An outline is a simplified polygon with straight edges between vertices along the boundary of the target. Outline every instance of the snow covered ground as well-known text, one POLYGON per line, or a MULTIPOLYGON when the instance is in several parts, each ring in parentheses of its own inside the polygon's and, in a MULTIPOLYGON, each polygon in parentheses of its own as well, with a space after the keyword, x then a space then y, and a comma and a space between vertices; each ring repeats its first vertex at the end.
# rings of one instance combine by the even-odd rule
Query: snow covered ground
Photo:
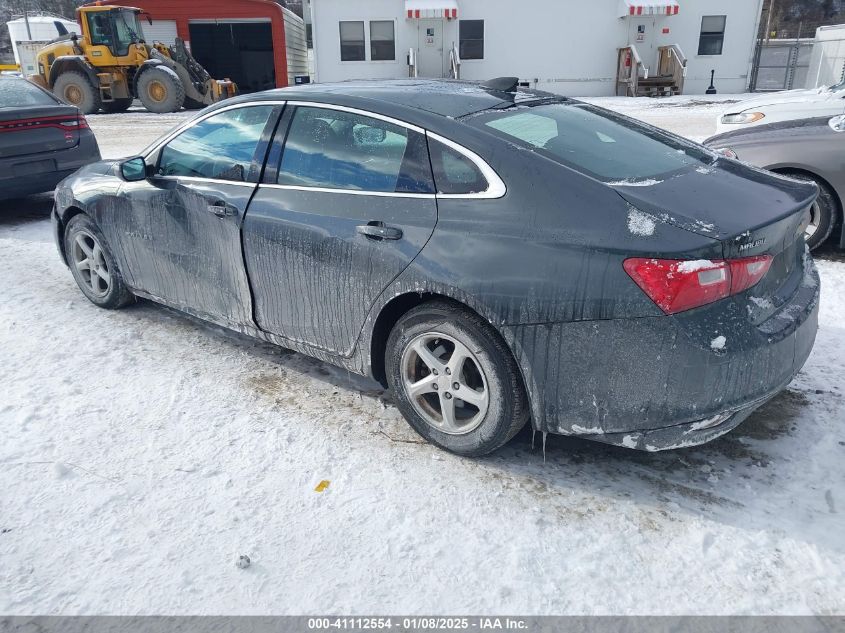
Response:
MULTIPOLYGON (((49 195, 0 206, 0 614, 195 614, 408 613, 639 614, 724 613, 832 614, 845 612, 845 325, 845 258, 829 253, 820 257, 823 294, 818 342, 805 368, 789 388, 731 434, 703 447, 657 454, 646 454, 550 435, 544 460, 527 430, 496 455, 480 460, 460 459, 419 442, 377 385, 306 357, 209 326, 145 301, 117 313, 99 310, 85 300, 58 259, 49 233, 49 195), (253 563, 244 570, 234 563, 244 553, 253 563)), ((688 96, 670 101, 610 99, 591 100, 700 139, 713 133, 718 107, 688 96)), ((106 156, 133 154, 183 117, 134 113, 90 117, 106 156)))

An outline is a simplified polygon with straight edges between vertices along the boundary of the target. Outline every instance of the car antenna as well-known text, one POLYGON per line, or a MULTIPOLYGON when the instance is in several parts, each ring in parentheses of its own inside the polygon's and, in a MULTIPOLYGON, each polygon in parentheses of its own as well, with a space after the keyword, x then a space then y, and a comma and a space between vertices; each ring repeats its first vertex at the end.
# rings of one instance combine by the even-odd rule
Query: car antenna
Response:
POLYGON ((497 78, 491 79, 481 84, 483 88, 503 92, 516 92, 519 80, 519 77, 501 77, 497 78))

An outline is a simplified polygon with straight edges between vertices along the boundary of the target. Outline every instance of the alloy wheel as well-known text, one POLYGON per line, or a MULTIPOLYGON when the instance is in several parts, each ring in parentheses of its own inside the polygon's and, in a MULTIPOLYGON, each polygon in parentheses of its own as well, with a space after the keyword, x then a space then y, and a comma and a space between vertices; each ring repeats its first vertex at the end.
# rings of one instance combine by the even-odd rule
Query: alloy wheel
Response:
POLYGON ((72 247, 72 260, 84 284, 98 297, 103 297, 107 295, 111 287, 111 278, 108 266, 101 246, 96 238, 90 233, 86 231, 80 231, 75 235, 72 247))
POLYGON ((475 354, 465 345, 453 337, 438 332, 427 332, 412 339, 406 347, 402 359, 402 381, 406 395, 419 415, 432 427, 447 434, 460 435, 472 432, 483 422, 490 403, 488 384, 482 367, 475 354))

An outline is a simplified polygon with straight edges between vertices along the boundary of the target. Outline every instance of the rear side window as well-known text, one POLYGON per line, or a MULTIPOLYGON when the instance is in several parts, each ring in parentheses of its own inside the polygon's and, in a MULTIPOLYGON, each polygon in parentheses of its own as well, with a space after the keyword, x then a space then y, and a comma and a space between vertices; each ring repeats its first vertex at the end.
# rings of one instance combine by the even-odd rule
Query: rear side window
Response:
POLYGON ((158 166, 158 175, 167 176, 196 177, 243 182, 255 180, 250 173, 262 134, 274 109, 272 105, 262 106, 249 106, 225 111, 210 117, 192 126, 168 143, 161 151, 158 166))
POLYGON ((382 120, 353 113, 314 107, 297 107, 287 135, 277 179, 278 184, 347 190, 393 193, 434 193, 424 136, 417 132, 382 120))
POLYGON ((431 163, 438 194, 470 194, 483 192, 488 189, 489 184, 475 163, 465 155, 446 145, 430 137, 429 146, 431 157, 431 163))
POLYGON ((44 106, 57 105, 56 100, 42 90, 27 81, 18 79, 0 79, 0 108, 24 107, 29 106, 44 106))
POLYGON ((699 166, 711 161, 709 154, 693 145, 586 104, 553 103, 495 112, 466 120, 471 125, 483 128, 519 145, 526 147, 593 177, 609 182, 650 179, 691 166, 699 166))

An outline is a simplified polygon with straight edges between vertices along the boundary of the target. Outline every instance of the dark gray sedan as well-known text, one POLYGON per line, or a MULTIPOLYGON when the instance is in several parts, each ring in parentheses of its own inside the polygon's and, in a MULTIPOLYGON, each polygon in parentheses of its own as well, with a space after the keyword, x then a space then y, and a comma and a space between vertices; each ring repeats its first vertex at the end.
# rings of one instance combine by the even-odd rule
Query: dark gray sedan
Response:
POLYGON ((85 118, 77 108, 63 103, 50 93, 24 79, 10 76, 0 76, 0 200, 53 190, 58 182, 81 167, 101 159, 99 148, 85 118))
POLYGON ((802 234, 818 188, 724 159, 701 146, 593 106, 541 92, 516 91, 515 79, 479 83, 408 80, 310 86, 249 95, 209 108, 132 160, 102 162, 84 169, 57 188, 54 221, 59 250, 83 293, 98 306, 117 309, 142 296, 213 322, 371 376, 389 386, 404 417, 427 440, 462 455, 481 455, 502 446, 530 419, 536 430, 583 437, 637 449, 658 450, 702 443, 729 431, 790 382, 810 354, 817 328, 819 281, 802 234))
POLYGON ((808 226, 806 238, 811 249, 815 248, 831 237, 840 248, 845 248, 845 225, 843 221, 843 203, 845 199, 845 116, 838 116, 786 121, 717 135, 705 141, 705 145, 726 152, 754 165, 794 178, 815 183, 820 188, 820 195, 811 208, 811 220, 808 226))

